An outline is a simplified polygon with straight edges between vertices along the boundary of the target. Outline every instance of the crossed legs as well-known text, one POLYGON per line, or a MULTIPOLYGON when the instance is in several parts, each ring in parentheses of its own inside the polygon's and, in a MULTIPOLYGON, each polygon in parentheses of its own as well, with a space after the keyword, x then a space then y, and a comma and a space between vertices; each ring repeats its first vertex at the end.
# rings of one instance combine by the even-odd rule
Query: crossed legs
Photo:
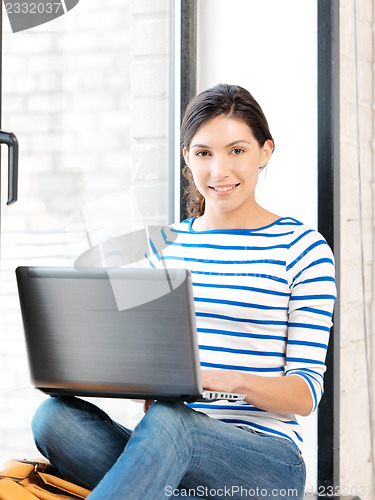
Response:
POLYGON ((48 398, 39 408, 33 420, 33 431, 38 450, 67 478, 92 490, 89 500, 159 499, 177 496, 177 488, 186 488, 198 497, 211 498, 227 497, 232 498, 302 498, 305 478, 305 468, 303 460, 295 446, 284 439, 249 431, 218 421, 178 403, 154 403, 133 432, 115 423, 101 410, 88 402, 75 398, 48 398))

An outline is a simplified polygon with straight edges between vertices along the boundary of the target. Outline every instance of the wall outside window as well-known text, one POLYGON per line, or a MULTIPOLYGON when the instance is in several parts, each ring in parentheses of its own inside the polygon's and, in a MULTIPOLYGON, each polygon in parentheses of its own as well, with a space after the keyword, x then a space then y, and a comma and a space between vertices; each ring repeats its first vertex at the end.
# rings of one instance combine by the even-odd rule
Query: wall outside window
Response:
POLYGON ((374 39, 375 25, 375 7, 372 0, 341 1, 340 6, 340 150, 341 204, 340 208, 341 258, 340 361, 341 365, 340 418, 340 480, 343 494, 355 494, 367 500, 374 499, 375 405, 375 384, 374 367, 375 353, 374 330, 375 309, 374 268, 374 226, 375 109, 375 79, 374 75, 375 49, 374 39))

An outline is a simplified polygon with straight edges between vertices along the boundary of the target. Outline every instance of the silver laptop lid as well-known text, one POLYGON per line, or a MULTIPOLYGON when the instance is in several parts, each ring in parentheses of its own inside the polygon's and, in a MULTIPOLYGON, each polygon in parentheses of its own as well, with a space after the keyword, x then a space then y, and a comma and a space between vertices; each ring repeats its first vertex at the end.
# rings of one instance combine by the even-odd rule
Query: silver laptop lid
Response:
POLYGON ((189 400, 199 396, 202 391, 193 299, 190 272, 182 269, 162 269, 122 268, 108 271, 104 269, 87 269, 36 267, 19 267, 16 271, 32 381, 33 385, 49 394, 68 394, 98 396, 189 400), (132 303, 131 307, 126 307, 127 299, 132 303))

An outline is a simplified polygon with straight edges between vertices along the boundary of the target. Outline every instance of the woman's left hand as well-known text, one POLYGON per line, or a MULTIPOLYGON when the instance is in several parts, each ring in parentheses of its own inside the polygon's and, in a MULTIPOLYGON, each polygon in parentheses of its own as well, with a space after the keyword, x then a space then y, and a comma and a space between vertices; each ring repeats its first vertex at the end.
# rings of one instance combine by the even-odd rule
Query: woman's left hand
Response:
POLYGON ((201 372, 203 389, 208 390, 224 392, 237 392, 237 389, 240 385, 239 380, 241 373, 231 370, 214 370, 216 369, 210 370, 202 369, 201 372))
POLYGON ((300 376, 292 374, 288 376, 269 377, 261 376, 250 373, 245 373, 233 370, 215 369, 201 369, 203 389, 220 392, 241 393, 246 395, 245 400, 255 406, 264 410, 281 413, 295 413, 305 416, 309 414, 313 407, 313 402, 311 394, 307 384, 300 376))

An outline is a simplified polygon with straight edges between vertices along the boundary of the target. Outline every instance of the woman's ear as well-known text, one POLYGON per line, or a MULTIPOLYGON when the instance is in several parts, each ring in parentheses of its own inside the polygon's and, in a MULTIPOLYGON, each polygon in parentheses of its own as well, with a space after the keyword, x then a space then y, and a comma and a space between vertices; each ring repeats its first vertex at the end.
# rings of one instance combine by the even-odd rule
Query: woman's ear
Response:
POLYGON ((183 155, 185 163, 189 168, 189 152, 187 148, 185 146, 183 149, 183 155))
POLYGON ((274 145, 272 140, 268 139, 269 140, 266 140, 262 147, 261 156, 262 154, 261 163, 261 167, 262 167, 266 166, 271 157, 272 153, 273 153, 274 145))

